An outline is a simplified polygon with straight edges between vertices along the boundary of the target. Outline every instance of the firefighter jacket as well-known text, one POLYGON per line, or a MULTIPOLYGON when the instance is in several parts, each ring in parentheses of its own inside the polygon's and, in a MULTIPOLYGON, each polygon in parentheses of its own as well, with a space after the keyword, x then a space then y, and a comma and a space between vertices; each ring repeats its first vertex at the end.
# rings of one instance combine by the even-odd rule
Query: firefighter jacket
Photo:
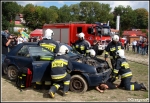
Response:
POLYGON ((120 42, 114 43, 112 40, 107 46, 105 49, 105 58, 108 58, 108 53, 110 55, 110 59, 116 59, 116 51, 120 49, 124 49, 124 48, 120 42))
POLYGON ((67 73, 70 73, 71 72, 73 68, 71 60, 66 56, 64 55, 57 55, 53 61, 52 60, 51 67, 51 72, 50 70, 51 77, 53 80, 57 80, 62 79, 65 77, 66 77, 67 73))
POLYGON ((58 53, 59 49, 59 44, 55 41, 52 39, 42 39, 44 40, 40 40, 38 43, 38 45, 39 45, 46 48, 55 53, 58 53))
POLYGON ((73 45, 73 48, 77 50, 80 54, 86 54, 87 51, 85 50, 88 50, 90 47, 88 43, 84 40, 80 40, 76 41, 73 45))
POLYGON ((112 76, 115 78, 118 74, 121 75, 122 80, 124 78, 131 77, 132 75, 132 73, 130 69, 129 65, 126 60, 125 58, 117 58, 115 70, 114 68, 112 76))

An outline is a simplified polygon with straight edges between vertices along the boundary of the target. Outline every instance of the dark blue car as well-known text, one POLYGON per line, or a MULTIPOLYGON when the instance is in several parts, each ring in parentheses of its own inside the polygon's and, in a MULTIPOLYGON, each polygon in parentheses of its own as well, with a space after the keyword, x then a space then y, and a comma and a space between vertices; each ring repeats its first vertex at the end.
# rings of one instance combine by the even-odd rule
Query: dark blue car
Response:
MULTIPOLYGON (((6 56, 3 63, 3 72, 7 75, 10 80, 16 80, 17 76, 18 70, 24 67, 26 67, 31 69, 33 73, 33 77, 32 82, 33 83, 37 81, 51 81, 50 75, 49 71, 51 62, 54 58, 54 54, 47 49, 42 47, 38 46, 36 42, 32 43, 22 43, 13 48, 6 56)), ((70 52, 66 55, 69 56, 71 58, 73 66, 73 71, 72 69, 71 75, 70 90, 74 92, 84 92, 89 88, 87 87, 95 86, 99 85, 99 84, 104 82, 107 81, 111 72, 111 69, 106 61, 99 59, 92 59, 88 57, 83 57, 80 55, 74 52, 72 48, 69 45, 65 44, 59 44, 61 45, 65 45, 69 48, 70 52)))

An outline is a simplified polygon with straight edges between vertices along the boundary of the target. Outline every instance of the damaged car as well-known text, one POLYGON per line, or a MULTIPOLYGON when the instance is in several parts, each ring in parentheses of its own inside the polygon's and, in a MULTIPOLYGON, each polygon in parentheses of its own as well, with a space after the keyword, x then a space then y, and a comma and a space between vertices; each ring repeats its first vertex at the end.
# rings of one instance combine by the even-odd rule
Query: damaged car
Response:
MULTIPOLYGON (((32 43, 28 42, 29 43, 23 43, 19 44, 10 51, 6 56, 3 63, 3 71, 6 75, 7 73, 8 78, 13 81, 16 80, 18 72, 18 70, 24 67, 30 68, 30 69, 32 72, 32 83, 39 81, 51 81, 50 75, 50 71, 49 70, 51 69, 50 64, 51 66, 51 62, 54 58, 55 54, 50 51, 47 49, 38 45, 37 44, 36 42, 32 43), (43 58, 47 58, 48 59, 43 59, 43 58)), ((68 54, 66 55, 69 56, 71 58, 73 66, 73 69, 71 73, 70 90, 74 92, 83 92, 87 91, 89 87, 96 86, 107 81, 108 80, 111 73, 111 69, 108 64, 107 61, 102 60, 97 58, 98 59, 91 59, 93 58, 83 56, 75 52, 70 46, 66 44, 61 43, 58 45, 66 45, 69 49, 70 50, 68 54)))

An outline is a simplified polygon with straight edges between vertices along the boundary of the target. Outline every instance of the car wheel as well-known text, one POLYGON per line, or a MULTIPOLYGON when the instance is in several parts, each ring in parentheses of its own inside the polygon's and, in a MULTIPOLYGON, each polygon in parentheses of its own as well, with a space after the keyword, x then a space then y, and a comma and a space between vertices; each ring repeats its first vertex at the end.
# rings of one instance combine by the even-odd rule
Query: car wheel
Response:
POLYGON ((18 69, 14 66, 9 66, 8 69, 8 73, 7 74, 8 78, 12 81, 15 81, 17 78, 18 73, 18 69))
POLYGON ((3 68, 2 66, 2 71, 3 75, 7 75, 7 68, 3 68))
POLYGON ((70 85, 70 90, 73 92, 75 92, 80 93, 78 92, 82 93, 80 92, 86 92, 88 88, 87 82, 86 82, 82 76, 78 75, 73 75, 71 78, 70 85))

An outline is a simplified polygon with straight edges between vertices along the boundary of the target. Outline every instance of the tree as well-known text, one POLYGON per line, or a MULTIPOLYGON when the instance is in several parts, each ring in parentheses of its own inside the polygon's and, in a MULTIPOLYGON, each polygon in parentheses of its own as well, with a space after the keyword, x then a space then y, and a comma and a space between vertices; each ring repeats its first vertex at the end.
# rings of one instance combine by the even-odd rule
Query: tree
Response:
POLYGON ((71 21, 71 16, 70 12, 71 10, 66 4, 60 8, 58 14, 58 19, 59 17, 58 22, 62 23, 71 21))
POLYGON ((79 21, 80 9, 79 4, 73 4, 71 5, 70 6, 70 11, 71 17, 71 21, 75 21, 73 22, 78 21, 79 21))
POLYGON ((17 15, 20 11, 20 6, 15 2, 2 2, 2 29, 8 29, 10 25, 10 23, 9 25, 10 21, 14 21, 15 19, 16 13, 17 15))
POLYGON ((134 10, 136 14, 137 18, 137 24, 136 28, 145 29, 149 28, 148 27, 148 11, 144 8, 140 8, 135 10, 134 10))

